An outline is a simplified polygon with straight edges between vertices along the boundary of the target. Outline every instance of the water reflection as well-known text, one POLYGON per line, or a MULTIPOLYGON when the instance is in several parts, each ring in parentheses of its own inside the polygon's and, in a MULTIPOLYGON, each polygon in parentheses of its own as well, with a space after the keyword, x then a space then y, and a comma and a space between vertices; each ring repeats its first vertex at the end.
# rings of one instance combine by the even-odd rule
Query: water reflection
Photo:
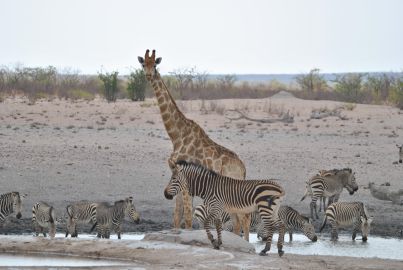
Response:
MULTIPOLYGON (((288 234, 285 239, 284 251, 287 253, 305 255, 322 255, 339 256, 362 257, 375 257, 387 259, 392 259, 403 260, 403 241, 399 239, 377 237, 369 235, 367 242, 363 242, 360 237, 360 240, 352 241, 350 235, 339 235, 338 241, 331 241, 329 236, 319 236, 318 242, 312 242, 303 235, 297 234, 293 234, 293 242, 288 242, 288 234)), ((255 233, 250 235, 251 242, 255 245, 257 252, 260 252, 264 247, 264 243, 258 240, 255 233)), ((275 234, 271 252, 273 253, 277 253, 277 249, 276 247, 278 235, 275 234)))

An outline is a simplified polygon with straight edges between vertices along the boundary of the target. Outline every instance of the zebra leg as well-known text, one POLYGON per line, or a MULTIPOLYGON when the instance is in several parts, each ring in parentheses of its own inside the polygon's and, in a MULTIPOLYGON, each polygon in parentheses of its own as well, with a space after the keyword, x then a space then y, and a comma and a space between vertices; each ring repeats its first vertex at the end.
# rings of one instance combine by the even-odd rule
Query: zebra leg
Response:
POLYGON ((278 224, 278 228, 279 232, 278 241, 277 243, 278 253, 280 257, 284 254, 283 247, 284 243, 284 239, 286 228, 284 224, 280 221, 278 224))
POLYGON ((289 233, 289 242, 292 242, 293 240, 293 232, 290 228, 289 233))
MULTIPOLYGON (((274 231, 275 226, 275 222, 274 222, 264 215, 268 215, 266 213, 262 214, 261 212, 262 223, 263 221, 265 228, 266 233, 267 231, 266 239, 266 243, 265 247, 259 254, 259 255, 264 256, 266 256, 268 251, 270 250, 271 246, 272 239, 274 231)), ((280 255, 280 251, 279 254, 281 257, 282 255, 282 254, 280 255)))
POLYGON ((215 225, 217 233, 217 240, 213 240, 213 242, 212 243, 215 249, 219 249, 222 244, 222 234, 221 236, 222 230, 222 222, 220 218, 216 219, 215 220, 215 225))
POLYGON ((315 197, 313 197, 311 203, 310 202, 311 217, 314 221, 315 217, 314 219, 314 211, 315 209, 315 213, 316 219, 320 219, 319 218, 317 210, 317 203, 316 205, 317 198, 315 197))
POLYGON ((336 241, 338 238, 338 233, 336 221, 332 220, 330 220, 331 228, 331 239, 332 241, 336 241))
POLYGON ((176 229, 180 229, 181 225, 181 221, 183 216, 183 197, 182 193, 178 193, 175 199, 174 219, 174 228, 176 229))
POLYGON ((187 191, 184 191, 183 194, 183 213, 185 221, 185 229, 192 229, 192 215, 193 203, 193 199, 187 191))
POLYGON ((47 236, 45 231, 44 230, 44 229, 41 225, 40 228, 41 232, 45 238, 47 236))
POLYGON ((352 240, 354 241, 356 237, 356 235, 360 230, 360 224, 355 223, 353 229, 352 240))

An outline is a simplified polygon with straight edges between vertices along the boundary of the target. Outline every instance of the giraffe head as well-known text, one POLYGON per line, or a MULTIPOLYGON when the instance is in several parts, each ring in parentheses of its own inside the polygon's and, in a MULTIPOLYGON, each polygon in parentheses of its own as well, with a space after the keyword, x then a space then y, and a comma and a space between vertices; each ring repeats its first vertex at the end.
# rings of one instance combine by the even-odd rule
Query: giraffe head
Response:
POLYGON ((151 80, 152 77, 154 77, 157 71, 156 70, 157 65, 161 63, 162 58, 161 57, 155 58, 155 50, 152 51, 152 55, 150 57, 149 52, 150 52, 147 48, 144 58, 139 56, 138 59, 144 70, 147 80, 151 80))

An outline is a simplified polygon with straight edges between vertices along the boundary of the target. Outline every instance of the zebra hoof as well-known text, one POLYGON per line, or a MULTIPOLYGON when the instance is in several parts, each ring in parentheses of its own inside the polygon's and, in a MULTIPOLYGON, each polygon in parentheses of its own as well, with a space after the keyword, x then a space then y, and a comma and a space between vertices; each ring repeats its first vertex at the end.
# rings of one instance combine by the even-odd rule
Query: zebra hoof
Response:
POLYGON ((279 257, 282 257, 284 255, 284 251, 283 250, 279 250, 278 253, 279 257))
POLYGON ((261 256, 267 256, 268 255, 265 250, 263 250, 258 254, 261 256))
POLYGON ((213 239, 212 244, 214 248, 215 249, 219 250, 220 248, 220 244, 218 240, 214 240, 213 239))
POLYGON ((367 237, 362 237, 362 241, 365 242, 367 241, 367 237))

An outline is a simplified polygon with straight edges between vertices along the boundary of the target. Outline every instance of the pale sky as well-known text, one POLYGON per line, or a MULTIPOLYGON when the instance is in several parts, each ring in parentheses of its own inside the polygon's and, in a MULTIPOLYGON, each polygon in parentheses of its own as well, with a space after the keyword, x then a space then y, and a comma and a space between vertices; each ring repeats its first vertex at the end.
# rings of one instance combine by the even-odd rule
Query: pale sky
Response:
POLYGON ((83 73, 95 73, 103 68, 107 71, 118 70, 121 74, 128 73, 130 67, 138 68, 137 55, 143 56, 147 48, 157 50, 157 55, 162 57, 161 72, 166 73, 178 68, 195 67, 200 71, 211 73, 304 73, 317 66, 324 72, 385 71, 403 71, 403 1, 395 0, 306 0, 246 0, 242 1, 234 0, 161 0, 145 1, 123 0, 0 0, 0 65, 46 66, 52 65, 58 68, 71 67, 79 70, 83 73))

